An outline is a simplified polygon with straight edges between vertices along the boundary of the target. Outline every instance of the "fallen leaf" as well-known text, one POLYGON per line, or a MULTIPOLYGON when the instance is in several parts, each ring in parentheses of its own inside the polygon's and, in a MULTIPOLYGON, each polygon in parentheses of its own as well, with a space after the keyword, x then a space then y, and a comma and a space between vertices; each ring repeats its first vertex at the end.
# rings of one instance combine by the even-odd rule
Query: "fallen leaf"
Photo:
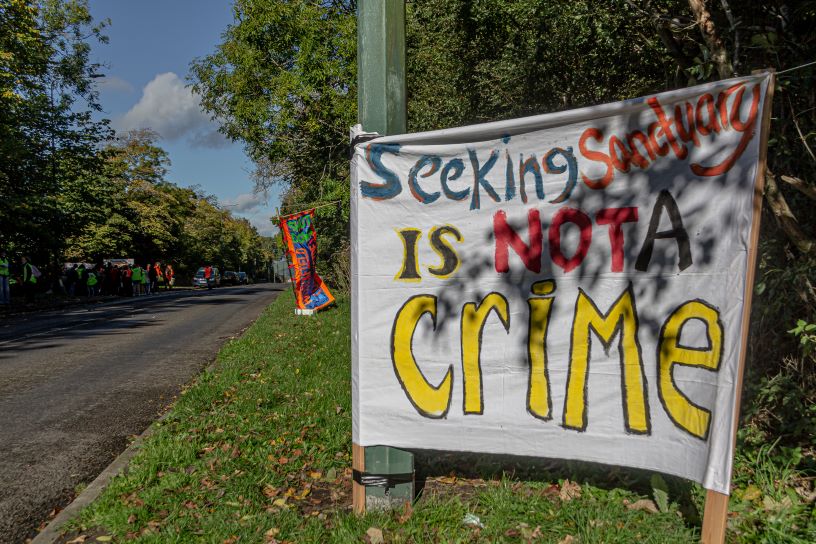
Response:
POLYGON ((320 471, 310 471, 309 474, 310 478, 314 479, 318 479, 321 478, 322 474, 320 471))
POLYGON ((572 482, 567 479, 562 484, 559 492, 559 496, 562 501, 568 501, 577 498, 581 498, 581 488, 579 484, 572 482))
POLYGON ((401 513, 397 518, 399 523, 403 524, 410 519, 413 513, 413 509, 410 502, 406 502, 401 513))
POLYGON ((112 539, 112 537, 107 535, 103 535, 101 536, 97 536, 96 539, 97 542, 110 542, 112 539))
POLYGON ((278 541, 274 538, 280 533, 280 528, 273 527, 268 530, 264 533, 267 543, 268 544, 272 544, 278 541))
POLYGON ((286 499, 284 498, 278 498, 273 501, 273 505, 275 506, 282 507, 286 505, 286 499))
POLYGON ((295 457, 299 457, 303 453, 302 449, 295 449, 292 453, 293 456, 295 457))
POLYGON ((384 544, 384 538, 382 530, 378 528, 374 527, 370 527, 366 532, 366 540, 367 544, 384 544))
POLYGON ((278 459, 279 464, 283 465, 288 464, 289 460, 287 457, 283 457, 283 456, 278 459))
POLYGON ((658 513, 659 510, 653 501, 648 499, 642 499, 630 504, 626 504, 627 509, 632 510, 637 510, 646 511, 652 513, 658 513))
POLYGON ((791 507, 792 503, 790 497, 784 497, 780 502, 767 495, 763 497, 763 507, 766 511, 771 512, 778 512, 791 507))
POLYGON ((756 485, 750 484, 744 491, 742 495, 743 500, 753 501, 761 497, 761 491, 756 485))
POLYGON ((574 541, 574 537, 571 535, 566 535, 564 539, 558 541, 558 544, 572 544, 574 541))
POLYGON ((68 541, 67 544, 81 544, 85 542, 89 536, 85 535, 80 535, 78 536, 72 540, 68 541))
POLYGON ((128 518, 127 519, 127 523, 129 524, 133 524, 136 520, 137 519, 135 514, 130 514, 128 518))

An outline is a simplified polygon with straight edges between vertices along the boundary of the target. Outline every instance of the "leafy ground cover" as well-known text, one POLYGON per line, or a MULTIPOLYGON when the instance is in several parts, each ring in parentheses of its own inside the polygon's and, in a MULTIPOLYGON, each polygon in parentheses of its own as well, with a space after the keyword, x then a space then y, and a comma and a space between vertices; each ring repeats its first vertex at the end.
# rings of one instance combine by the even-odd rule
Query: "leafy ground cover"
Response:
MULTIPOLYGON (((291 297, 281 296, 242 337, 223 346, 215 370, 205 373, 184 392, 169 415, 159 423, 125 474, 116 477, 100 498, 73 521, 63 542, 301 542, 441 542, 666 543, 695 542, 698 538, 703 491, 696 486, 651 475, 566 464, 549 471, 503 472, 488 465, 476 476, 444 465, 423 468, 423 492, 413 506, 393 513, 372 513, 359 518, 351 512, 351 457, 349 301, 309 319, 294 317, 291 297)), ((769 444, 740 452, 729 521, 731 539, 742 542, 816 542, 812 481, 800 475, 801 452, 769 444)))

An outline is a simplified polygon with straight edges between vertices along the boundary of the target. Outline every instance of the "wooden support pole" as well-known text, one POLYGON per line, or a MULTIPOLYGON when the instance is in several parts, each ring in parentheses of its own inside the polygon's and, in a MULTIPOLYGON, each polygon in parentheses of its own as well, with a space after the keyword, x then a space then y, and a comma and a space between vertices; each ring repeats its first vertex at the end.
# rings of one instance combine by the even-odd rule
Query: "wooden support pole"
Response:
MULTIPOLYGON (((358 121, 366 132, 375 132, 381 135, 399 134, 407 131, 406 83, 405 74, 405 0, 357 0, 358 39, 358 121)), ((403 472, 410 466, 413 472, 413 454, 396 448, 382 447, 365 448, 353 443, 353 469, 362 474, 367 467, 375 467, 379 473, 388 474, 403 472)), ((411 482, 397 484, 384 495, 382 488, 369 488, 369 494, 377 504, 386 507, 397 504, 401 500, 412 501, 414 486, 411 482)), ((354 481, 352 494, 355 513, 364 513, 366 509, 366 487, 354 481)))
MULTIPOLYGON (((736 445, 736 434, 739 418, 741 396, 750 322, 751 307, 755 276, 762 204, 763 198, 772 102, 774 87, 774 77, 772 73, 768 86, 763 106, 759 147, 759 154, 755 181, 754 185, 752 227, 749 243, 746 267, 747 269, 742 320, 742 336, 740 340, 740 357, 736 382, 733 444, 736 445)), ((712 490, 707 490, 701 538, 702 544, 724 544, 727 525, 729 496, 712 490)))

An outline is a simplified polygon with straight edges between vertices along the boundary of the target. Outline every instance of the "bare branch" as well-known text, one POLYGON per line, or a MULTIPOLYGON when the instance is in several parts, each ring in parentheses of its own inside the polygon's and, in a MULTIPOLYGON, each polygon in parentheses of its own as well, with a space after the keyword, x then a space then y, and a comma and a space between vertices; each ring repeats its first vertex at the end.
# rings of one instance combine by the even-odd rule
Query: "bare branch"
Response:
POLYGON ((799 178, 793 177, 794 176, 781 175, 782 180, 796 189, 801 193, 810 199, 816 201, 816 188, 810 184, 799 178))
POLYGON ((791 118, 803 144, 811 158, 816 162, 816 156, 813 151, 810 147, 796 119, 797 115, 794 110, 792 102, 789 95, 787 98, 789 106, 792 116, 791 118))
POLYGON ((770 171, 766 171, 765 176, 765 199, 771 211, 775 217, 780 227, 786 235, 799 251, 805 254, 813 253, 816 249, 816 242, 802 230, 779 189, 775 177, 770 171))
POLYGON ((735 18, 729 6, 728 0, 720 0, 722 6, 730 25, 730 29, 734 35, 734 49, 732 57, 733 59, 733 71, 735 74, 738 72, 740 43, 740 35, 738 27, 738 22, 735 18))

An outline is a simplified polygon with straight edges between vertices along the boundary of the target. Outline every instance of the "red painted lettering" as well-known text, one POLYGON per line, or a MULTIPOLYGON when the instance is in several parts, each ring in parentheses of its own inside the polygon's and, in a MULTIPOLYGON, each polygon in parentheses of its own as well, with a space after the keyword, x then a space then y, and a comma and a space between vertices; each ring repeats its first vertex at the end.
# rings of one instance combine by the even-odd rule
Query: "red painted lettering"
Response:
POLYGON ((529 245, 525 244, 521 238, 507 222, 505 211, 498 211, 494 216, 495 260, 495 268, 498 273, 505 273, 509 271, 509 247, 511 247, 522 260, 526 268, 531 271, 537 273, 541 271, 542 233, 539 211, 535 209, 529 209, 528 216, 529 245))
POLYGON ((590 218, 581 210, 563 206, 554 216, 548 232, 549 248, 552 261, 567 273, 579 266, 586 256, 591 244, 592 234, 592 226, 590 218), (566 223, 572 223, 580 227, 580 236, 579 243, 574 255, 568 259, 564 255, 561 249, 561 227, 566 223))

